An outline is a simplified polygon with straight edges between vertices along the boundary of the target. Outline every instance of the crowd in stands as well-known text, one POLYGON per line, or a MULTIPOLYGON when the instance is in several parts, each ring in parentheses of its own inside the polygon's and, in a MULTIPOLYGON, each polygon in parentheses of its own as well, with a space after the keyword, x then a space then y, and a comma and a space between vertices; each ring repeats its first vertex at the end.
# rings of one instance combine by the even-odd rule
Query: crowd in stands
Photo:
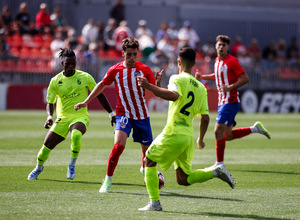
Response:
MULTIPOLYGON (((197 53, 197 60, 213 61, 216 56, 214 45, 214 39, 201 40, 197 32, 193 28, 193 24, 189 21, 184 21, 181 27, 178 30, 174 22, 167 22, 163 21, 157 31, 155 32, 148 28, 146 20, 142 19, 138 21, 138 29, 132 30, 126 20, 122 0, 118 0, 112 9, 108 21, 96 21, 91 17, 81 30, 76 30, 68 24, 61 13, 60 8, 55 8, 52 14, 48 11, 46 3, 40 4, 40 10, 34 17, 31 13, 27 11, 27 4, 24 2, 20 4, 19 11, 16 15, 12 15, 8 7, 3 7, 0 19, 0 60, 11 58, 18 60, 18 66, 22 71, 28 64, 28 59, 23 59, 23 65, 21 58, 30 56, 39 58, 46 57, 44 64, 40 58, 40 71, 44 68, 49 71, 50 67, 52 72, 61 69, 58 53, 61 47, 71 47, 76 53, 78 61, 78 68, 87 64, 96 71, 99 66, 98 58, 113 59, 117 59, 121 58, 121 43, 123 39, 130 36, 134 36, 139 40, 141 53, 140 54, 140 60, 151 66, 157 66, 161 67, 161 63, 168 65, 167 69, 176 68, 176 61, 179 48, 189 46, 195 49, 197 53)), ((241 36, 235 36, 231 44, 231 54, 239 60, 242 66, 246 68, 252 66, 254 62, 261 62, 264 69, 271 69, 276 67, 278 63, 285 64, 295 64, 299 67, 300 59, 300 55, 298 46, 297 37, 293 37, 289 43, 282 39, 277 42, 271 41, 267 47, 261 48, 257 39, 253 37, 249 45, 244 44, 241 36)))

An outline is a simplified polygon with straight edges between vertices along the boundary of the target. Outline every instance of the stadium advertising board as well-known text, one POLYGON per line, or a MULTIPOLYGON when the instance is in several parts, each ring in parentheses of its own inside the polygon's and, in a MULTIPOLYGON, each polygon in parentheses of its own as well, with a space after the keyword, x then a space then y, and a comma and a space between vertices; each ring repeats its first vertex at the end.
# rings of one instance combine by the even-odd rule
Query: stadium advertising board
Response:
MULTIPOLYGON (((291 112, 298 113, 300 112, 300 91, 287 92, 285 91, 264 91, 244 90, 240 91, 241 107, 241 111, 248 113, 264 112, 271 113, 287 113, 291 112)), ((49 85, 10 85, 6 86, 2 86, 1 94, 8 94, 1 98, 0 107, 1 110, 10 109, 45 109, 46 104, 47 86, 49 85)), ((156 111, 163 112, 168 110, 168 102, 157 97, 147 90, 145 97, 150 111, 156 111)), ((208 89, 208 96, 209 108, 211 112, 217 111, 217 91, 214 89, 208 89)), ((110 102, 112 107, 115 108, 117 101, 116 91, 114 87, 107 87, 104 92, 110 102)), ((104 110, 95 98, 89 105, 89 110, 104 110)))
POLYGON ((291 112, 296 113, 300 112, 300 91, 289 92, 281 91, 261 91, 245 90, 240 92, 241 104, 241 110, 246 113, 254 113, 258 112, 260 113, 264 112, 271 113, 289 113, 291 112))

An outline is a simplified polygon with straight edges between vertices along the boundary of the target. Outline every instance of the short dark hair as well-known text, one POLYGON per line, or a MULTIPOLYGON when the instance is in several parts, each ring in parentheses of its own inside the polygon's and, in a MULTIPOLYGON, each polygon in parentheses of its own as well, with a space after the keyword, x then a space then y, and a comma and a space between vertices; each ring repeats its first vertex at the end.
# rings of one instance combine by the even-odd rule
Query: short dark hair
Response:
POLYGON ((60 48, 60 50, 61 50, 59 54, 59 58, 64 59, 62 58, 69 57, 76 57, 76 56, 73 50, 68 48, 60 48))
POLYGON ((137 39, 133 37, 128 37, 130 38, 123 39, 122 42, 122 48, 124 52, 127 48, 139 49, 139 43, 137 39))
POLYGON ((182 61, 193 64, 193 66, 196 58, 196 52, 190 47, 184 47, 182 48, 181 48, 178 54, 179 57, 182 61))
POLYGON ((218 35, 216 38, 216 42, 221 41, 228 44, 229 45, 231 40, 229 36, 225 35, 218 35))

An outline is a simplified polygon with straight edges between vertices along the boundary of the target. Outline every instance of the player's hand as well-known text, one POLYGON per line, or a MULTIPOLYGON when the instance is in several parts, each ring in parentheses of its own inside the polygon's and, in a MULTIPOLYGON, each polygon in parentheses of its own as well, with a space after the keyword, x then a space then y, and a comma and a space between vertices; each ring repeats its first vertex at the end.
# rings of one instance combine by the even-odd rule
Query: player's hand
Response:
POLYGON ((44 128, 49 129, 53 124, 53 119, 48 117, 44 125, 44 128))
POLYGON ((162 79, 162 75, 164 71, 164 69, 163 69, 159 72, 158 72, 155 74, 156 82, 157 85, 160 85, 162 79))
POLYGON ((200 140, 200 139, 198 136, 197 142, 197 146, 201 151, 205 146, 205 142, 200 140))
POLYGON ((198 80, 202 80, 202 75, 198 69, 196 69, 195 78, 198 80))
POLYGON ((231 90, 230 87, 224 84, 223 83, 221 88, 220 86, 220 91, 224 93, 229 92, 231 90))
POLYGON ((143 76, 137 76, 138 85, 144 88, 145 87, 147 86, 148 82, 148 80, 143 76))
POLYGON ((111 125, 113 128, 116 123, 116 116, 112 116, 114 117, 111 117, 111 125))
POLYGON ((74 108, 76 111, 80 109, 81 108, 83 108, 87 106, 88 105, 84 102, 83 102, 76 104, 74 107, 74 108))

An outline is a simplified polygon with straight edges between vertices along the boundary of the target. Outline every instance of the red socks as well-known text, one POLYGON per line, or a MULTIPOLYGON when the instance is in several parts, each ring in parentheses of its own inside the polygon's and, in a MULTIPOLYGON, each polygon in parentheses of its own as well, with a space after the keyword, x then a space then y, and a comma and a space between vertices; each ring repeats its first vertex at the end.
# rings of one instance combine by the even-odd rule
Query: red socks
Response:
POLYGON ((142 167, 146 167, 144 165, 144 161, 145 155, 146 151, 145 153, 142 149, 142 155, 143 153, 142 158, 142 167))
POLYGON ((119 158, 123 151, 124 149, 126 147, 118 144, 114 144, 114 147, 111 152, 108 160, 107 172, 107 176, 113 176, 114 171, 118 163, 119 158))
POLYGON ((232 131, 232 135, 233 139, 241 138, 248 135, 252 133, 250 127, 245 127, 243 128, 237 128, 232 131))
POLYGON ((225 138, 222 139, 217 141, 216 142, 216 150, 217 162, 223 162, 224 160, 225 142, 226 144, 225 138))

